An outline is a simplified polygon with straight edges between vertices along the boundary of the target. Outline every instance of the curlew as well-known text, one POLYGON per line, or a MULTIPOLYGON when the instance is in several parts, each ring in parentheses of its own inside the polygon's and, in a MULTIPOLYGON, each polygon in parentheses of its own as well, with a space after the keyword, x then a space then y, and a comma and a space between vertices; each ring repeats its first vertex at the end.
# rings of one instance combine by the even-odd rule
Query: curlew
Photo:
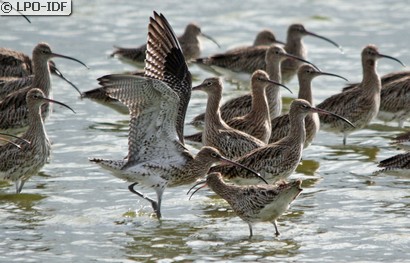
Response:
MULTIPOLYGON (((377 118, 385 122, 397 121, 400 128, 404 128, 404 122, 410 118, 410 71, 400 71, 387 74, 381 77, 381 83, 382 87, 380 97, 380 106, 377 118)), ((360 84, 354 83, 344 88, 343 91, 346 91, 355 88, 360 84)))
MULTIPOLYGON (((278 141, 256 149, 235 160, 243 165, 259 172, 263 178, 270 183, 285 179, 291 175, 299 164, 301 160, 303 147, 304 147, 306 135, 305 126, 305 118, 309 113, 316 112, 322 114, 332 115, 352 125, 349 121, 342 117, 333 113, 317 108, 311 106, 310 103, 302 99, 296 99, 291 102, 289 114, 290 124, 290 129, 287 136, 278 141)), ((232 167, 216 166, 211 168, 211 172, 221 172, 225 178, 239 184, 256 184, 255 180, 245 173, 241 173, 240 169, 229 169, 232 167)))
POLYGON ((268 101, 267 102, 266 92, 265 92, 268 85, 271 84, 283 87, 287 89, 291 92, 287 87, 277 82, 270 80, 268 74, 261 70, 257 70, 252 76, 251 80, 252 98, 252 106, 250 112, 244 116, 236 117, 225 122, 233 128, 244 132, 253 136, 257 138, 267 144, 270 137, 271 131, 271 120, 268 101))
POLYGON ((258 139, 244 132, 232 128, 226 124, 224 120, 222 120, 219 106, 222 96, 223 85, 221 78, 213 77, 204 80, 201 84, 193 88, 192 91, 200 90, 206 92, 208 96, 205 115, 205 125, 202 137, 203 144, 217 148, 223 155, 229 158, 236 158, 245 154, 254 149, 264 146, 266 144, 258 139))
POLYGON ((341 122, 329 116, 320 116, 321 127, 325 130, 343 134, 343 143, 345 146, 347 137, 349 134, 356 130, 361 129, 371 122, 377 115, 379 111, 380 101, 381 82, 380 77, 377 72, 377 60, 381 58, 388 58, 396 61, 403 65, 404 64, 397 59, 380 53, 375 45, 368 45, 363 50, 361 55, 362 59, 363 75, 362 82, 355 88, 348 91, 336 94, 326 99, 321 103, 317 105, 317 107, 330 111, 345 117, 351 121, 354 125, 354 127, 341 122))
MULTIPOLYGON (((266 68, 264 67, 265 70, 268 74, 270 79, 277 82, 282 83, 281 72, 281 62, 288 58, 290 59, 299 60, 304 63, 314 65, 305 60, 289 54, 285 50, 279 46, 273 45, 266 50, 265 53, 266 68)), ((221 116, 223 120, 227 121, 233 118, 245 115, 250 112, 252 105, 252 96, 249 94, 232 99, 224 103, 221 107, 221 116)), ((270 117, 275 118, 281 114, 282 106, 282 101, 278 85, 269 85, 266 89, 266 94, 269 107, 270 117)), ((193 119, 190 124, 198 127, 203 125, 205 114, 200 114, 193 119)))
MULTIPOLYGON (((206 38, 210 40, 215 43, 219 48, 219 44, 211 37, 201 32, 201 28, 197 24, 193 23, 189 23, 186 27, 184 32, 178 39, 183 52, 184 56, 187 61, 198 58, 200 56, 201 48, 201 44, 198 37, 201 36, 206 38)), ((129 48, 115 47, 116 49, 111 55, 111 57, 117 56, 121 60, 127 63, 134 64, 138 65, 144 63, 146 56, 146 44, 136 48, 129 48)))
POLYGON ((40 89, 34 88, 27 92, 26 96, 28 111, 28 129, 20 138, 28 142, 20 145, 21 150, 11 143, 0 146, 0 159, 2 160, 0 164, 0 180, 3 180, 15 182, 16 188, 16 193, 20 193, 25 182, 32 176, 38 173, 40 169, 44 166, 50 155, 51 147, 50 142, 47 136, 41 114, 41 105, 51 102, 59 104, 68 108, 74 112, 70 107, 60 102, 54 100, 48 99, 40 89))
MULTIPOLYGON (((307 101, 313 106, 313 99, 311 87, 311 83, 314 78, 318 76, 332 76, 336 77, 341 78, 347 81, 348 80, 338 75, 319 71, 310 65, 306 64, 300 67, 298 71, 299 91, 298 98, 303 99, 307 101)), ((290 123, 289 114, 285 114, 275 118, 271 120, 271 126, 272 129, 270 138, 269 143, 275 142, 285 137, 289 133, 290 127, 290 123)), ((314 138, 320 127, 320 123, 319 118, 317 113, 310 113, 306 116, 305 121, 306 137, 305 141, 304 148, 308 147, 314 138)))
POLYGON ((177 125, 180 105, 178 94, 174 91, 178 87, 169 87, 173 85, 187 85, 191 89, 191 77, 180 46, 171 27, 165 17, 161 14, 154 12, 154 16, 150 18, 148 29, 148 36, 146 69, 161 69, 156 74, 164 76, 171 80, 168 84, 157 78, 144 76, 122 75, 111 75, 100 78, 100 84, 104 86, 106 93, 111 97, 120 101, 129 107, 130 117, 130 127, 128 141, 129 148, 127 158, 119 160, 110 160, 93 158, 89 160, 98 164, 102 167, 111 171, 115 176, 132 183, 129 187, 130 191, 150 202, 159 220, 161 216, 161 208, 162 196, 165 188, 191 183, 206 174, 213 163, 217 162, 230 163, 226 158, 222 157, 218 150, 211 147, 203 147, 195 157, 186 149, 184 144, 178 137, 177 125), (157 196, 156 201, 134 189, 135 185, 154 189, 157 196))
MULTIPOLYGON (((238 216, 249 225, 250 239, 253 235, 252 224, 260 222, 272 222, 275 228, 275 235, 278 236, 280 235, 276 221, 284 212, 288 210, 290 204, 298 197, 302 190, 301 185, 302 181, 298 180, 291 182, 281 182, 274 185, 258 185, 240 186, 224 183, 221 173, 209 173, 205 182, 200 182, 194 186, 205 183, 201 188, 207 185, 210 188, 219 196, 228 202, 237 216, 238 216)), ((191 196, 199 189, 199 187, 191 196)))
MULTIPOLYGON (((199 58, 195 61, 202 65, 223 68, 236 72, 244 72, 250 74, 259 69, 266 69, 265 53, 270 46, 267 45, 263 46, 252 46, 245 49, 237 49, 227 52, 213 55, 208 57, 199 58)), ((302 24, 295 24, 290 26, 288 30, 287 41, 284 47, 287 53, 306 60, 307 56, 307 50, 302 40, 303 37, 308 35, 322 39, 332 44, 341 49, 339 45, 333 41, 327 38, 306 30, 302 24)), ((297 70, 301 63, 299 61, 291 60, 285 60, 281 69, 283 81, 285 84, 287 82, 296 74, 297 70)))
MULTIPOLYGON (((10 133, 17 133, 26 130, 28 123, 28 114, 26 100, 26 96, 28 91, 33 88, 40 88, 47 98, 49 97, 51 90, 50 73, 49 71, 48 60, 53 57, 58 57, 73 60, 87 67, 84 63, 74 58, 58 54, 52 52, 50 46, 45 43, 40 43, 34 48, 33 53, 34 77, 30 86, 18 90, 7 95, 0 103, 0 130, 9 132, 10 133)), ((42 117, 46 118, 49 113, 48 103, 42 107, 42 117)))

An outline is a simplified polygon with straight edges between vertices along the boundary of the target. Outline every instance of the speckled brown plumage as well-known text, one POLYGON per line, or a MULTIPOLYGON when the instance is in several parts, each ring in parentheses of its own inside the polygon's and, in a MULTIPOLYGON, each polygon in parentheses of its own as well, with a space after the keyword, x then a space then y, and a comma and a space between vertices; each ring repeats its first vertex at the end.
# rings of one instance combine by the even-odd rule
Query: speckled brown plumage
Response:
MULTIPOLYGON (((236 161, 258 172, 270 183, 285 179, 292 174, 300 162, 302 156, 302 152, 306 137, 305 124, 304 120, 307 114, 311 112, 320 112, 330 114, 331 113, 312 107, 309 102, 301 99, 295 99, 291 104, 289 115, 290 121, 290 130, 287 136, 277 142, 269 144, 263 147, 258 148, 239 158, 236 161)), ((239 169, 231 169, 231 167, 216 166, 210 169, 213 172, 221 172, 225 178, 233 181, 239 184, 253 184, 257 183, 254 177, 239 169)))
POLYGON ((129 108, 130 116, 130 124, 128 140, 128 153, 126 159, 112 160, 94 158, 90 160, 111 171, 117 177, 133 183, 129 187, 130 191, 150 202, 158 218, 161 219, 161 202, 163 193, 166 187, 171 187, 191 183, 200 177, 205 175, 212 164, 219 162, 225 163, 230 162, 220 155, 219 151, 211 147, 202 147, 195 159, 178 137, 178 128, 177 124, 180 113, 180 98, 176 90, 184 87, 172 87, 172 85, 189 85, 190 92, 190 74, 177 40, 170 25, 164 16, 154 12, 154 16, 150 18, 148 40, 146 74, 153 77, 126 75, 107 75, 98 80, 110 97, 120 101, 129 108), (158 197, 156 201, 142 194, 134 189, 135 185, 154 189, 158 197), (162 82, 159 78, 167 80, 162 82))
POLYGON ((378 113, 379 111, 380 101, 381 81, 376 69, 377 61, 380 58, 384 57, 394 59, 393 58, 379 53, 377 47, 373 45, 368 45, 363 49, 362 54, 363 80, 358 87, 342 93, 336 94, 326 99, 316 107, 330 111, 331 111, 347 118, 354 124, 355 128, 354 128, 339 121, 330 116, 320 116, 321 126, 326 130, 344 134, 343 143, 346 144, 347 135, 356 130, 361 129, 371 122, 378 113))
POLYGON ((207 176, 206 183, 217 195, 227 201, 237 215, 248 224, 251 238, 253 236, 252 223, 263 222, 270 222, 274 224, 276 236, 280 235, 278 229, 276 220, 288 209, 290 204, 301 193, 301 180, 297 180, 289 183, 281 182, 275 185, 256 185, 240 186, 224 183, 221 173, 211 173, 207 176))
MULTIPOLYGON (((313 99, 311 86, 311 82, 315 77, 323 75, 334 76, 344 78, 337 75, 319 71, 310 65, 306 64, 300 67, 298 71, 299 91, 298 98, 303 99, 307 101, 313 106, 313 99)), ((289 114, 285 114, 283 115, 272 119, 271 124, 272 129, 271 136, 269 140, 269 144, 275 142, 285 137, 289 133, 290 127, 289 114)), ((317 113, 310 113, 306 116, 305 121, 306 138, 305 142, 304 147, 308 147, 313 140, 320 127, 320 123, 319 118, 317 113)))
POLYGON ((221 101, 223 85, 222 84, 222 79, 213 77, 204 80, 203 83, 193 88, 193 90, 202 90, 208 94, 208 98, 205 116, 205 124, 202 141, 204 145, 215 147, 225 156, 229 158, 237 158, 249 152, 254 149, 264 146, 266 144, 254 137, 241 131, 231 128, 222 120, 219 108, 220 101, 221 101))
POLYGON ((267 73, 261 70, 258 70, 253 74, 251 79, 252 97, 252 107, 249 113, 243 116, 233 118, 225 122, 233 128, 244 132, 253 136, 257 138, 265 143, 267 143, 270 137, 271 129, 269 107, 266 96, 265 90, 269 83, 269 77, 267 73))
MULTIPOLYGON (((40 109, 41 105, 50 101, 40 89, 31 89, 26 95, 28 111, 28 130, 20 137, 28 142, 20 144, 20 148, 16 148, 14 144, 9 143, 0 147, 0 159, 2 160, 0 163, 0 180, 12 181, 16 183, 16 192, 20 193, 25 182, 33 175, 37 174, 44 165, 50 156, 51 146, 44 127, 40 109)), ((62 105, 69 107, 63 104, 62 105)))
MULTIPOLYGON (((381 93, 381 98, 379 112, 377 118, 385 122, 397 121, 399 127, 403 128, 404 122, 410 118, 410 71, 399 71, 387 74, 381 77, 381 82, 382 86, 381 93)), ((354 83, 344 88, 343 91, 346 91, 350 89, 356 88, 358 84, 354 83)))

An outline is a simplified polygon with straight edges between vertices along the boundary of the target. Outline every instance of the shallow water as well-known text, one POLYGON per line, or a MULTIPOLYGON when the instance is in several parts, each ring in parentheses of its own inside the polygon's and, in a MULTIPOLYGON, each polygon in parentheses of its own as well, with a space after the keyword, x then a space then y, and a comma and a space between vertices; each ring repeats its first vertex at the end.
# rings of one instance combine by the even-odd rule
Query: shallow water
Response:
MULTIPOLYGON (((302 164, 291 178, 302 178, 304 190, 279 221, 280 238, 275 238, 272 224, 258 224, 254 226, 254 239, 248 240, 248 226, 229 209, 227 204, 208 191, 197 194, 190 202, 185 194, 189 186, 166 190, 162 207, 164 219, 161 224, 151 214, 151 207, 128 191, 126 182, 114 178, 111 174, 88 162, 88 157, 122 158, 127 152, 127 116, 90 101, 79 99, 74 90, 53 76, 54 98, 68 104, 76 110, 76 114, 58 106, 46 123, 47 132, 53 143, 53 155, 50 163, 44 166, 41 173, 27 182, 22 194, 15 196, 13 184, 0 183, 0 262, 120 262, 153 261, 168 262, 243 261, 352 262, 402 262, 410 259, 409 178, 387 175, 373 176, 378 161, 401 151, 389 145, 391 138, 402 131, 393 123, 385 124, 376 120, 366 129, 356 132, 349 137, 347 146, 342 146, 342 137, 321 131, 312 145, 304 151, 302 164)), ((113 45, 132 46, 145 42, 148 19, 154 9, 165 14, 178 35, 188 22, 195 21, 201 25, 203 32, 215 38, 222 46, 221 50, 205 38, 203 55, 211 54, 236 46, 251 43, 256 33, 263 28, 271 28, 280 40, 285 40, 287 25, 300 21, 310 30, 330 38, 343 46, 345 55, 324 41, 306 37, 305 42, 309 48, 309 59, 323 70, 341 75, 353 82, 361 81, 360 51, 366 44, 373 43, 379 46, 380 52, 400 58, 406 64, 410 63, 408 5, 406 1, 364 0, 358 7, 356 1, 281 1, 275 4, 270 1, 208 1, 204 2, 190 1, 152 1, 136 3, 128 0, 116 1, 94 1, 76 0, 71 17, 31 17, 32 25, 20 17, 0 17, 3 30, 0 36, 0 45, 29 53, 37 42, 44 41, 50 44, 55 52, 76 57, 91 67, 89 71, 70 61, 55 59, 59 69, 83 91, 97 87, 96 78, 111 73, 135 69, 109 57, 113 45)), ((339 91, 345 83, 338 79, 323 77, 313 80, 314 96, 317 103, 339 91)), ((249 92, 246 83, 228 79, 225 83, 225 99, 249 92)), ((205 94, 193 93, 186 121, 205 109, 205 94)), ((378 68, 381 74, 403 69, 397 63, 387 60, 380 60, 378 68)), ((195 85, 213 74, 191 64, 195 85)), ((285 109, 297 92, 297 83, 294 79, 288 86, 294 91, 294 96, 284 92, 285 109)), ((195 131, 192 127, 186 126, 187 135, 195 131)))

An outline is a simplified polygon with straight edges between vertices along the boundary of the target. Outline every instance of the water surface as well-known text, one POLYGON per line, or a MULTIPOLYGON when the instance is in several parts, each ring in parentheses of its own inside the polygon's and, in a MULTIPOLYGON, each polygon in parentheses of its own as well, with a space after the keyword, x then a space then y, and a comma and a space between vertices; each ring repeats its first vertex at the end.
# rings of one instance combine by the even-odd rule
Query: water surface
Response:
MULTIPOLYGON (((126 184, 88 161, 88 157, 123 158, 127 151, 127 116, 90 101, 79 99, 77 92, 53 76, 54 98, 68 104, 76 110, 77 115, 58 106, 46 123, 47 132, 53 143, 53 155, 49 164, 45 165, 40 174, 27 182, 21 195, 15 195, 13 184, 0 183, 0 262, 128 262, 153 261, 168 262, 243 261, 342 262, 402 262, 410 259, 409 178, 386 175, 372 176, 378 161, 401 151, 389 145, 391 138, 402 131, 393 123, 385 124, 376 120, 368 128, 350 135, 347 146, 342 146, 342 137, 321 131, 312 145, 304 151, 303 162, 291 178, 303 178, 303 192, 279 221, 280 237, 275 238, 272 224, 258 224, 254 226, 254 239, 248 240, 248 225, 234 215, 227 204, 208 191, 197 194, 190 202, 185 194, 189 186, 166 190, 162 210, 164 218, 161 224, 153 217, 150 205, 129 192, 126 184)), ((345 55, 324 41, 306 37, 305 41, 309 48, 309 59, 325 71, 341 75, 353 82, 361 81, 360 51, 366 44, 373 43, 380 47, 380 52, 400 58, 406 64, 410 63, 408 5, 405 0, 389 2, 381 0, 349 1, 334 0, 328 1, 299 0, 295 1, 158 1, 94 1, 76 0, 71 17, 31 17, 31 25, 20 17, 0 17, 3 28, 0 38, 0 45, 29 53, 39 41, 48 42, 55 52, 77 57, 90 66, 90 71, 70 61, 55 59, 59 69, 83 91, 97 87, 96 78, 110 73, 127 71, 135 69, 109 57, 113 45, 134 46, 145 42, 148 19, 154 9, 164 13, 179 35, 187 23, 195 21, 202 26, 203 32, 212 36, 222 45, 220 49, 204 38, 204 56, 240 45, 250 44, 258 31, 264 28, 271 28, 280 40, 285 40, 288 24, 302 22, 309 30, 333 39, 344 47, 345 55)), ((345 83, 339 79, 322 77, 313 80, 314 98, 317 103, 339 91, 345 83)), ((225 83, 224 100, 248 92, 247 82, 228 79, 225 83)), ((205 94, 193 93, 186 121, 205 109, 205 94)), ((196 85, 213 74, 194 65, 189 65, 196 85)), ((380 60, 378 70, 382 74, 403 69, 397 63, 387 60, 380 60)), ((286 109, 294 96, 283 92, 286 109)), ((297 95, 297 81, 293 80, 289 85, 297 95)), ((186 126, 187 135, 195 131, 192 127, 186 126)))

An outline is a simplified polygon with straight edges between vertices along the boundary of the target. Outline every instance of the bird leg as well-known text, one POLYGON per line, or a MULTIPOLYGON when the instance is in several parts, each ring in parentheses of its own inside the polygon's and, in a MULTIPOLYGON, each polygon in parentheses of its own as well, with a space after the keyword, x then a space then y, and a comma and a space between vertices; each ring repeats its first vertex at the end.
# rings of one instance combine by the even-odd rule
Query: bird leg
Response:
POLYGON ((21 193, 23 186, 25 182, 24 180, 20 179, 18 181, 17 179, 15 186, 16 184, 16 194, 17 194, 21 193))
POLYGON ((248 223, 250 234, 249 238, 252 238, 253 234, 252 227, 251 223, 248 222, 248 223))
POLYGON ((137 182, 128 186, 129 191, 130 191, 135 194, 148 201, 151 203, 153 209, 156 214, 158 219, 161 219, 160 204, 161 203, 158 203, 154 200, 135 190, 134 187, 134 186, 138 184, 137 182))
POLYGON ((275 228, 275 235, 278 236, 280 235, 280 231, 279 233, 278 229, 276 220, 275 220, 272 222, 275 228))

